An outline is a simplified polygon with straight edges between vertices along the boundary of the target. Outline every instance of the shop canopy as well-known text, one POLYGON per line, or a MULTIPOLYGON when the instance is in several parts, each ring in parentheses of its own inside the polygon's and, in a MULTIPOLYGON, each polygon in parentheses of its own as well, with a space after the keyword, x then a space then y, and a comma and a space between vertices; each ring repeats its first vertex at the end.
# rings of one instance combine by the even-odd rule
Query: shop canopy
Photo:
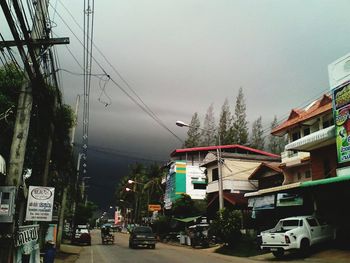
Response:
POLYGON ((347 181, 349 181, 350 179, 350 175, 345 175, 347 176, 340 176, 323 179, 311 181, 309 181, 301 183, 300 187, 303 188, 316 186, 323 185, 340 182, 347 181))
POLYGON ((173 219, 181 222, 188 223, 196 220, 202 216, 197 216, 195 217, 180 218, 175 218, 173 219))
POLYGON ((299 182, 285 185, 259 190, 255 192, 246 193, 244 196, 247 198, 252 198, 258 196, 260 196, 272 193, 276 193, 284 191, 289 190, 300 188, 305 188, 318 186, 341 182, 350 181, 350 175, 344 175, 342 176, 338 176, 329 178, 310 181, 303 182, 299 182))

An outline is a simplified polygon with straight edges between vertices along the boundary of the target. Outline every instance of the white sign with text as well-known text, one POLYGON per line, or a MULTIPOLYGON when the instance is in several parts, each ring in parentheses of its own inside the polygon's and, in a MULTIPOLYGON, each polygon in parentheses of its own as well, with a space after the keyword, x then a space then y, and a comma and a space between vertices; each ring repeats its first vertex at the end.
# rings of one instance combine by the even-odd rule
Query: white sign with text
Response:
POLYGON ((29 186, 29 190, 27 206, 26 215, 26 221, 52 221, 52 217, 54 197, 54 192, 55 188, 51 187, 33 186, 29 186))

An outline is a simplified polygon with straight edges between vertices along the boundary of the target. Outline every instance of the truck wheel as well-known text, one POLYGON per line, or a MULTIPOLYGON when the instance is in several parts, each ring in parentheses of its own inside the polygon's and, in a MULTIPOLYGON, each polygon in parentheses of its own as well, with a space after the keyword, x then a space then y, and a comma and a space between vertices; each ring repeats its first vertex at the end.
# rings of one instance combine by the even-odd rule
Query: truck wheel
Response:
POLYGON ((307 254, 309 251, 310 244, 308 239, 303 239, 302 241, 301 239, 300 250, 302 256, 307 256, 307 254))
POLYGON ((272 253, 276 258, 280 258, 283 257, 284 253, 284 250, 282 249, 280 249, 276 251, 272 251, 272 253))

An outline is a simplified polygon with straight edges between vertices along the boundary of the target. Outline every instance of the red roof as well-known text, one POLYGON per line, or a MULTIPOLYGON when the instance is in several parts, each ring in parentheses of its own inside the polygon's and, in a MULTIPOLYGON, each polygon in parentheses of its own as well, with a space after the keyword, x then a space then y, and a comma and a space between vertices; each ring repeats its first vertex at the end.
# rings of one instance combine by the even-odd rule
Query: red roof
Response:
POLYGON ((314 118, 324 113, 332 110, 332 101, 331 97, 327 94, 324 94, 320 99, 315 102, 310 106, 304 109, 292 109, 292 110, 287 120, 275 128, 271 131, 271 134, 275 135, 279 135, 285 132, 289 129, 296 126, 300 123, 314 118))
POLYGON ((271 153, 241 145, 235 144, 232 145, 210 146, 204 147, 185 148, 183 149, 175 149, 171 154, 171 156, 181 153, 196 152, 207 151, 205 152, 212 151, 219 149, 239 149, 249 151, 253 153, 267 156, 280 158, 280 156, 271 153))
MULTIPOLYGON (((243 194, 232 193, 224 192, 223 193, 223 198, 229 202, 234 205, 241 206, 246 206, 248 202, 246 198, 245 198, 243 194)), ((212 198, 208 203, 207 207, 209 207, 218 197, 218 193, 215 193, 212 198)))

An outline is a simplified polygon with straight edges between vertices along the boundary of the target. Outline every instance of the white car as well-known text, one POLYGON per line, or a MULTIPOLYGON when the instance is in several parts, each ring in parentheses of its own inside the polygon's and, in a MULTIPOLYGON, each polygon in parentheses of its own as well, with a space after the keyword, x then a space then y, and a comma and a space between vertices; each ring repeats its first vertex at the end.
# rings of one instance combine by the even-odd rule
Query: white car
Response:
POLYGON ((283 256, 285 251, 292 250, 299 250, 305 253, 308 249, 312 245, 330 240, 334 240, 336 237, 336 228, 328 224, 324 221, 312 216, 298 216, 296 217, 291 217, 280 220, 274 228, 261 232, 261 249, 271 251, 275 257, 279 257, 283 256))

